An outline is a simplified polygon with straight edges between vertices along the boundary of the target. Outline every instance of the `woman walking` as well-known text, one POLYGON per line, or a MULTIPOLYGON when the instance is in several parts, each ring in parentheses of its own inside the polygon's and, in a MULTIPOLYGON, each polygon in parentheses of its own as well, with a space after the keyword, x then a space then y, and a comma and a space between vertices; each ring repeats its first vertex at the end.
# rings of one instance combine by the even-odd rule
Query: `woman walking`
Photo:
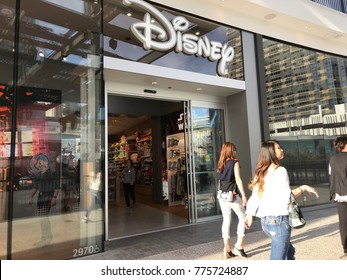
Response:
POLYGON ((271 238, 271 247, 270 260, 295 260, 295 249, 290 241, 291 235, 291 227, 289 224, 289 213, 288 208, 291 191, 296 198, 306 191, 306 192, 315 194, 318 198, 318 192, 313 188, 307 185, 303 185, 295 189, 291 190, 287 170, 280 164, 280 160, 284 158, 284 151, 277 141, 270 140, 263 143, 260 149, 259 158, 254 175, 249 187, 253 191, 249 200, 246 211, 247 217, 245 223, 246 229, 251 227, 253 220, 253 216, 258 216, 261 220, 261 225, 264 232, 267 236, 271 238))
POLYGON ((244 244, 245 228, 244 221, 246 216, 245 213, 245 207, 247 203, 247 199, 242 180, 240 176, 240 166, 236 154, 236 148, 234 144, 230 142, 227 142, 223 144, 217 170, 217 179, 220 180, 220 186, 225 190, 233 186, 237 187, 229 190, 233 192, 233 201, 228 201, 221 198, 218 198, 223 217, 222 230, 222 235, 224 243, 224 257, 225 259, 233 257, 236 255, 247 257, 247 255, 244 250, 244 244), (230 230, 232 219, 232 209, 238 217, 237 236, 237 241, 231 250, 230 241, 230 230), (237 186, 232 183, 236 182, 237 186))

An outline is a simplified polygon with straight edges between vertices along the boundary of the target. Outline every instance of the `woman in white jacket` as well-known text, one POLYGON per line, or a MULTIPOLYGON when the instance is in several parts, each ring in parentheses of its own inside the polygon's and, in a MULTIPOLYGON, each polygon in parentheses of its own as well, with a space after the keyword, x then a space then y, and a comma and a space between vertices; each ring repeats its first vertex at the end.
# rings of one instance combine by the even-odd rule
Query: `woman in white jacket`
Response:
POLYGON ((258 161, 254 175, 249 187, 253 191, 247 205, 245 225, 249 229, 253 221, 253 216, 260 217, 262 228, 266 235, 271 238, 271 247, 270 260, 291 260, 295 259, 295 250, 290 241, 291 233, 291 227, 289 224, 289 213, 288 208, 291 191, 296 197, 306 191, 314 194, 318 197, 318 192, 313 188, 307 185, 303 185, 295 189, 291 190, 287 170, 280 165, 280 161, 284 156, 284 152, 278 142, 273 140, 264 142, 261 147, 258 161))

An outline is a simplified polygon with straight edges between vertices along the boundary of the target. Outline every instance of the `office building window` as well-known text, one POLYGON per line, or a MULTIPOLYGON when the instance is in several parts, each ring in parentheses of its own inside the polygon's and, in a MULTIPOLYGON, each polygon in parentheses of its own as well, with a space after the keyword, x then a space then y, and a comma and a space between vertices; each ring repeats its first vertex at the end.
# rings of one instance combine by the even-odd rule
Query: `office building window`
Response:
MULTIPOLYGON (((334 150, 332 146, 333 139, 340 135, 347 134, 346 122, 347 118, 347 58, 340 57, 271 40, 263 39, 263 46, 265 62, 266 84, 266 94, 268 114, 268 123, 271 138, 279 140, 285 149, 285 156, 283 163, 288 169, 292 185, 310 184, 321 187, 321 194, 320 203, 329 201, 328 186, 329 179, 328 170, 328 161, 334 150), (271 51, 276 45, 276 53, 271 51)), ((317 203, 314 198, 311 202, 308 199, 302 203, 311 204, 317 203)))

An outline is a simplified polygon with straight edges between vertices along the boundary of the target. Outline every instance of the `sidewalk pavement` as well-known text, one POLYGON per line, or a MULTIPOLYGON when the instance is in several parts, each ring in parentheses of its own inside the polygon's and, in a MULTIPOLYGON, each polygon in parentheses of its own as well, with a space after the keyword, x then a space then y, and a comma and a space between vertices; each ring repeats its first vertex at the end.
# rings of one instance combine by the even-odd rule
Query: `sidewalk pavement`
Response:
MULTIPOLYGON (((223 260, 223 241, 221 237, 221 226, 222 220, 217 221, 201 223, 173 229, 137 236, 130 237, 107 242, 105 246, 105 252, 80 258, 78 260, 190 260, 223 260)), ((307 223, 304 228, 292 230, 292 242, 296 250, 296 260, 341 260, 343 253, 339 232, 337 212, 335 204, 327 204, 323 205, 301 208, 307 223)), ((260 221, 258 219, 254 221, 251 229, 246 232, 245 243, 245 250, 249 257, 246 259, 238 256, 228 260, 268 260, 270 252, 270 239, 265 235, 261 229, 260 221)), ((235 233, 236 231, 237 218, 232 222, 232 235, 231 242, 232 246, 236 241, 235 233)))

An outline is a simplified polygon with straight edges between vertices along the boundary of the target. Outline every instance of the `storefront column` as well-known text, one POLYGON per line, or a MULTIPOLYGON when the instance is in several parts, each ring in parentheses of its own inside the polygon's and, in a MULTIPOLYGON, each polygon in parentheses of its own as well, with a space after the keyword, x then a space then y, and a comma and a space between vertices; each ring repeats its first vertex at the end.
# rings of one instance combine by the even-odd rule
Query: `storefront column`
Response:
POLYGON ((244 68, 246 87, 246 99, 247 115, 249 134, 249 144, 252 173, 254 169, 258 160, 259 148, 263 139, 262 134, 261 110, 260 97, 260 91, 258 86, 260 81, 257 69, 257 57, 255 37, 254 33, 244 32, 243 30, 242 35, 242 42, 244 57, 244 68))

